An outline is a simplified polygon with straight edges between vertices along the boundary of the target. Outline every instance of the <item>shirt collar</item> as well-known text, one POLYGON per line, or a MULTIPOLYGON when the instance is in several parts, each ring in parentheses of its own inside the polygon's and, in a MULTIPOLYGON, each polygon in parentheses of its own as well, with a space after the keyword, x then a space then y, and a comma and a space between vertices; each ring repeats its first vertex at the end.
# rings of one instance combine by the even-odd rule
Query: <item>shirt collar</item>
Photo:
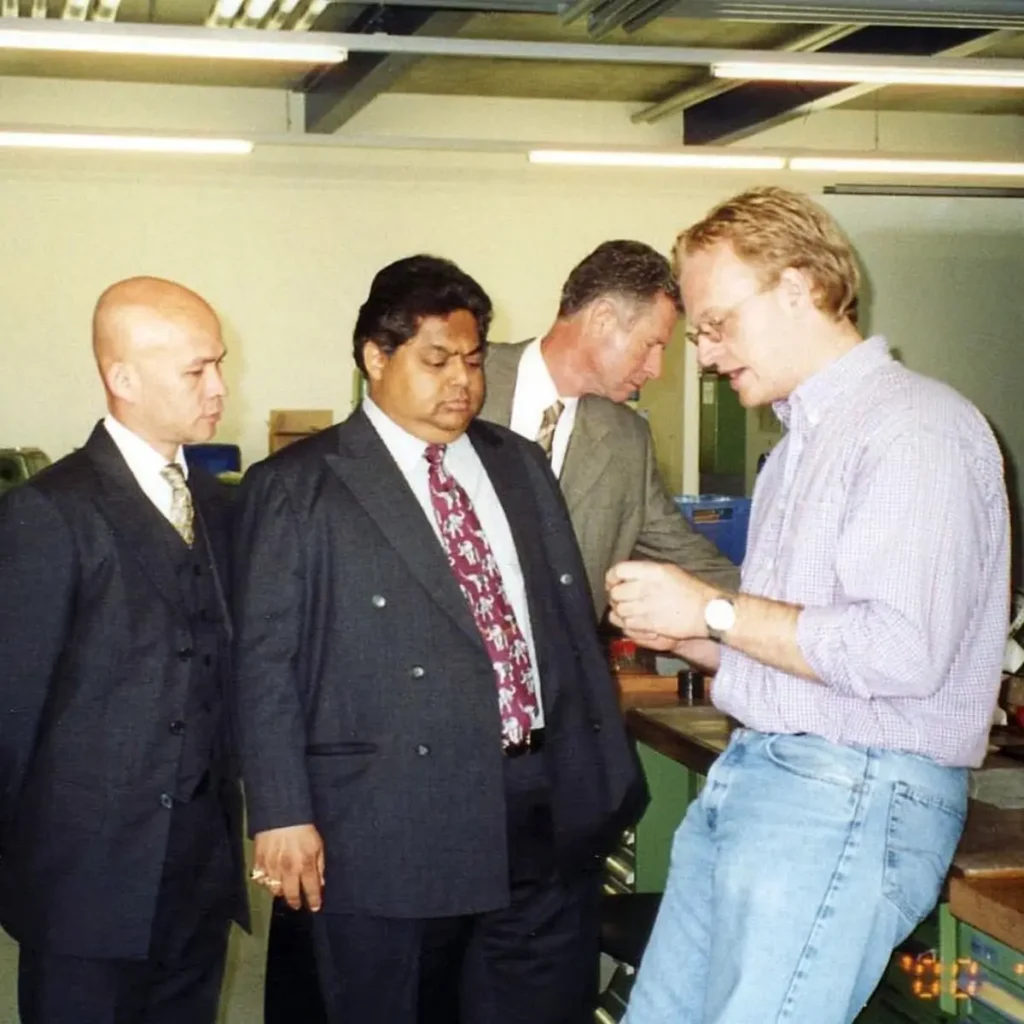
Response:
POLYGON ((564 397, 559 394, 542 351, 541 339, 537 338, 526 347, 521 358, 519 373, 525 375, 531 386, 531 395, 536 405, 545 410, 559 400, 566 409, 578 403, 578 397, 564 397))
POLYGON ((856 345, 848 352, 805 381, 786 399, 773 403, 773 411, 787 429, 797 415, 810 426, 816 426, 832 408, 842 395, 852 389, 869 374, 892 360, 885 336, 875 335, 856 345))
MULTIPOLYGON (((135 475, 148 475, 152 477, 159 477, 163 469, 169 464, 167 459, 147 442, 125 426, 112 415, 108 414, 104 419, 104 424, 109 434, 135 475)), ((188 478, 188 468, 184 455, 183 447, 179 446, 172 461, 180 466, 186 479, 188 478)))
MULTIPOLYGON (((407 476, 413 469, 427 465, 424 456, 427 446, 426 442, 410 433, 393 420, 367 395, 363 400, 362 406, 363 410, 402 472, 407 476)), ((470 443, 468 437, 464 434, 447 446, 448 451, 470 443)))

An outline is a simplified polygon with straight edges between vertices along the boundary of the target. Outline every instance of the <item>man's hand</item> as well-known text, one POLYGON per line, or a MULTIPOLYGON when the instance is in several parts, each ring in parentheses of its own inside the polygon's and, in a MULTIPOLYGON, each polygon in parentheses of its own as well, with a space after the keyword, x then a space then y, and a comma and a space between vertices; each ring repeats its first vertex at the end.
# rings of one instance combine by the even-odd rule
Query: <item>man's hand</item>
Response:
POLYGON ((709 675, 714 675, 720 667, 721 653, 721 645, 709 639, 698 638, 680 641, 673 645, 672 652, 692 665, 709 675))
POLYGON ((324 849, 322 839, 312 823, 258 832, 254 839, 254 865, 252 875, 253 880, 266 886, 274 896, 282 895, 292 909, 300 910, 305 896, 305 903, 313 913, 321 909, 324 880, 324 849))
POLYGON ((611 606, 611 621, 639 643, 661 651, 675 648, 663 645, 666 641, 676 642, 693 638, 707 638, 703 612, 706 605, 719 592, 707 584, 673 565, 643 561, 620 563, 609 570, 606 580, 611 606))

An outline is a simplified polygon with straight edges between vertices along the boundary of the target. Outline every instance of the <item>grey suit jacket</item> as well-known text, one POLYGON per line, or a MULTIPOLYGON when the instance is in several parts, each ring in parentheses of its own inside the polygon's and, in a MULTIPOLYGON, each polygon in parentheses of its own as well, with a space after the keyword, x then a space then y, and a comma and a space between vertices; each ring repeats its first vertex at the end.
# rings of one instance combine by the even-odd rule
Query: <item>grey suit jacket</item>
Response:
MULTIPOLYGON (((586 568, 597 616, 602 617, 608 602, 604 579, 608 569, 619 561, 633 557, 672 562, 706 580, 731 590, 739 589, 739 571, 712 543, 692 529, 666 492, 656 465, 651 435, 646 421, 629 407, 590 394, 581 399, 560 480, 586 568)), ((513 398, 520 360, 528 343, 489 345, 485 365, 487 396, 480 417, 506 427, 510 424, 513 398)))

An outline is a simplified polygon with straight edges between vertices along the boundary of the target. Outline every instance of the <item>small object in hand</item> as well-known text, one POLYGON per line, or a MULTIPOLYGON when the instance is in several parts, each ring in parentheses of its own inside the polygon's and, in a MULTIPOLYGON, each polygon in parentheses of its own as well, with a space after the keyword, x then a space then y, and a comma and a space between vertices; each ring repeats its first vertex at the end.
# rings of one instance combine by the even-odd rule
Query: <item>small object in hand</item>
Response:
POLYGON ((261 883, 267 877, 266 872, 262 869, 257 867, 252 869, 250 877, 253 882, 261 883))
POLYGON ((620 673, 640 672, 640 668, 637 656, 637 644, 633 640, 623 637, 619 637, 612 640, 609 645, 613 672, 620 673))
POLYGON ((677 690, 679 698, 686 703, 691 704, 702 702, 705 698, 705 692, 704 677, 702 673, 693 669, 688 669, 677 672, 677 690))

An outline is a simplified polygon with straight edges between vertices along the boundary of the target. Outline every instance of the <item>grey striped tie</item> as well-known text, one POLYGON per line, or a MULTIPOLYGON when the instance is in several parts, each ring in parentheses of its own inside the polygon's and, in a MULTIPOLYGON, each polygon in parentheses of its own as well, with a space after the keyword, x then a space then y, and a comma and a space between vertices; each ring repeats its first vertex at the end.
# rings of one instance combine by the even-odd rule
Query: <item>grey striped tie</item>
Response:
POLYGON ((182 467, 172 462, 161 470, 161 475, 168 483, 172 490, 172 500, 169 521, 190 548, 194 542, 194 512, 191 493, 187 485, 182 467))
POLYGON ((553 441, 558 422, 564 408, 563 404, 559 399, 544 411, 539 431, 535 440, 551 460, 553 441))

